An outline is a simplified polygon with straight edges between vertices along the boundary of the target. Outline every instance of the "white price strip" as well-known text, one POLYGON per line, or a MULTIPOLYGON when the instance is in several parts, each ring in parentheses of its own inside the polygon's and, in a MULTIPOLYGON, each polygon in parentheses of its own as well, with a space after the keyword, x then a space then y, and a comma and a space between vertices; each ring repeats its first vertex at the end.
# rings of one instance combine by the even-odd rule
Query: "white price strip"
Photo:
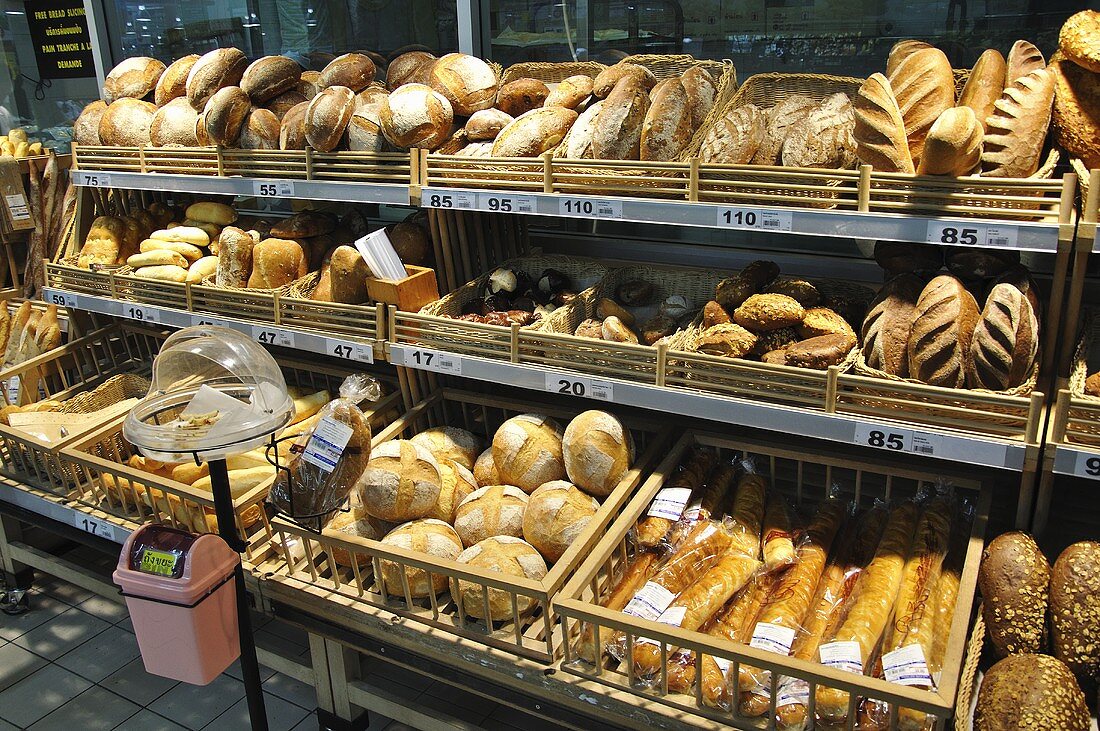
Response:
POLYGON ((257 197, 274 198, 289 197, 293 197, 295 189, 294 182, 285 180, 275 181, 264 181, 258 180, 253 182, 253 195, 257 197))
POLYGON ((191 322, 193 326, 226 326, 224 322, 218 318, 203 314, 193 314, 191 317, 191 322))
POLYGON ((109 523, 83 514, 79 512, 75 514, 74 523, 75 527, 88 533, 112 541, 116 541, 115 535, 114 526, 109 523))
POLYGON ((1013 225, 992 225, 964 222, 932 220, 928 222, 926 241, 931 243, 960 246, 981 246, 997 248, 1016 248, 1018 244, 1018 227, 1013 225))
POLYGON ((366 363, 374 363, 373 348, 370 344, 358 343, 330 338, 324 338, 326 354, 349 360, 366 363))
POLYGON ((295 347, 294 333, 272 327, 260 326, 252 326, 252 335, 253 339, 262 344, 272 346, 279 346, 291 348, 295 347))
POLYGON ((405 350, 403 365, 410 367, 454 375, 462 375, 462 357, 447 353, 424 349, 405 350))
POLYGON ((569 198, 561 198, 559 202, 559 215, 576 216, 590 218, 621 219, 623 215, 622 202, 613 200, 600 200, 569 198))
POLYGON ((777 211, 743 208, 728 208, 724 207, 717 210, 717 225, 721 228, 750 229, 767 231, 788 232, 792 231, 793 215, 790 211, 777 211))
POLYGON ((1077 456, 1074 473, 1077 476, 1092 479, 1100 479, 1100 456, 1090 455, 1089 453, 1081 452, 1077 456))
POLYGON ((69 308, 78 308, 77 296, 53 290, 49 290, 46 294, 46 300, 48 303, 69 308))
POLYGON ((427 192, 422 197, 422 205, 433 208, 450 209, 467 209, 472 210, 477 208, 477 194, 472 192, 468 193, 464 192, 427 192))
POLYGON ((941 452, 942 438, 937 435, 907 429, 895 428, 881 425, 864 423, 857 423, 855 427, 853 441, 857 444, 899 453, 912 453, 927 456, 934 456, 941 452))
POLYGON ((537 211, 537 205, 534 197, 521 195, 505 195, 494 193, 480 193, 478 200, 478 209, 494 212, 515 213, 533 213, 537 211))
POLYGON ((121 311, 122 316, 136 321, 150 323, 157 323, 161 322, 160 313, 157 309, 151 307, 138 305, 124 304, 121 311))
POLYGON ((584 397, 605 401, 614 401, 614 388, 612 383, 596 380, 586 377, 547 373, 545 377, 545 390, 554 393, 584 397))
POLYGON ((6 195, 5 200, 11 217, 13 221, 18 221, 30 219, 30 213, 25 196, 21 192, 13 195, 6 195))
POLYGON ((77 176, 77 184, 92 187, 111 187, 111 178, 110 174, 102 173, 78 171, 77 176))

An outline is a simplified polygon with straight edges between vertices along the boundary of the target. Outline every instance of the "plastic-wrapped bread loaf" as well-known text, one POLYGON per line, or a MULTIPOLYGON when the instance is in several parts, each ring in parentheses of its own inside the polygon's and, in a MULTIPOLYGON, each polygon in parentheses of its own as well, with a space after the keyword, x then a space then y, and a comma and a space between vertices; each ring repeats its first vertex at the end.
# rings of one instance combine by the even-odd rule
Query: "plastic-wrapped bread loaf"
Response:
MULTIPOLYGON (((775 580, 772 574, 761 574, 736 597, 719 623, 720 627, 713 635, 735 642, 747 644, 751 638, 755 619, 771 592, 775 580)), ((720 658, 704 655, 699 671, 702 701, 707 707, 729 709, 732 704, 732 682, 728 676, 733 665, 720 658)))
POLYGON ((680 519, 669 530, 662 541, 674 549, 698 522, 719 518, 723 513, 722 506, 730 503, 738 470, 734 465, 720 465, 711 472, 699 493, 691 498, 680 519))
POLYGON ((773 494, 768 496, 763 526, 761 546, 766 571, 775 571, 794 564, 798 559, 792 538, 792 525, 786 501, 780 496, 773 494))
MULTIPOLYGON (((674 475, 664 489, 672 488, 689 489, 693 495, 699 491, 707 474, 711 471, 717 461, 717 451, 705 448, 695 448, 682 464, 680 471, 674 475)), ((676 520, 660 515, 649 515, 638 523, 636 530, 638 544, 644 547, 653 547, 663 538, 676 520)))
POLYGON ((767 479, 760 475, 747 472, 740 478, 729 516, 734 534, 734 541, 742 551, 754 557, 759 555, 763 519, 766 499, 767 479))
MULTIPOLYGON (((617 611, 622 610, 637 591, 652 575, 659 563, 658 553, 651 551, 644 551, 633 558, 612 590, 600 605, 606 608, 617 611)), ((594 664, 598 662, 601 654, 594 625, 585 622, 580 635, 574 645, 574 651, 577 656, 586 661, 594 664)))

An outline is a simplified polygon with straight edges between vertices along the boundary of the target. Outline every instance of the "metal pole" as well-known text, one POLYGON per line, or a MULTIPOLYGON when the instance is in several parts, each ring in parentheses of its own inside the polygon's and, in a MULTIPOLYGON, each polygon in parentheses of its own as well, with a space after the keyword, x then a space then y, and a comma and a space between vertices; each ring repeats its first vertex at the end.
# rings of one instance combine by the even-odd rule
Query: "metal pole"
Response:
MULTIPOLYGON (((250 613, 246 596, 243 568, 239 562, 235 571, 235 580, 237 600, 237 616, 240 638, 240 659, 249 712, 253 731, 268 731, 268 726, 250 613)), ((211 485, 220 535, 235 552, 243 553, 245 546, 236 531, 226 460, 209 460, 211 485)))

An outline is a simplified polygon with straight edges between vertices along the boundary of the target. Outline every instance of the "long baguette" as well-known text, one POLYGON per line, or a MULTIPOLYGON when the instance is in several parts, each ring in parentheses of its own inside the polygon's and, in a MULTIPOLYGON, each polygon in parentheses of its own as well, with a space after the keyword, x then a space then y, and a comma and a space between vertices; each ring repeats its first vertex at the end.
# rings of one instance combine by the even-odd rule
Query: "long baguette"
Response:
POLYGON ((674 549, 698 522, 720 517, 723 502, 727 501, 732 492, 737 470, 733 465, 719 465, 708 476, 703 487, 698 494, 690 499, 679 520, 672 526, 662 540, 674 549))
POLYGON ((776 571, 794 564, 798 559, 793 542, 791 521, 786 502, 781 496, 773 494, 768 496, 763 526, 762 550, 766 571, 776 571))
MULTIPOLYGON (((699 491, 707 474, 711 471, 717 461, 718 456, 716 451, 705 447, 697 447, 688 456, 682 464, 679 471, 671 477, 665 488, 690 488, 693 494, 699 491)), ((647 516, 639 522, 636 528, 637 540, 642 547, 653 547, 664 537, 675 521, 668 518, 653 516, 647 516)))
POLYGON ((894 618, 888 631, 884 652, 891 652, 915 641, 925 645, 926 655, 930 654, 930 636, 922 636, 920 631, 925 615, 931 613, 930 596, 938 580, 947 551, 951 530, 952 512, 948 500, 937 498, 923 512, 918 522, 895 605, 894 618))
MULTIPOLYGON (((861 574, 844 621, 832 638, 832 642, 855 642, 858 648, 864 673, 870 669, 871 654, 881 639, 902 580, 903 570, 908 557, 909 548, 919 513, 917 505, 910 501, 893 510, 890 516, 874 558, 861 574)), ((849 695, 847 691, 819 686, 816 691, 816 708, 818 713, 830 722, 845 722, 848 711, 849 695)))
MULTIPOLYGON (((636 555, 626 568, 619 580, 601 605, 612 610, 621 611, 630 599, 652 574, 658 558, 657 554, 651 550, 636 555)), ((590 623, 585 623, 574 645, 574 652, 580 658, 592 664, 598 663, 601 654, 597 643, 595 626, 590 623)))
MULTIPOLYGON (((770 574, 760 574, 754 583, 745 588, 746 595, 742 601, 733 606, 726 619, 723 638, 746 645, 751 637, 755 618, 766 601, 774 582, 774 576, 770 574)), ((701 695, 704 704, 713 708, 729 709, 732 704, 732 690, 728 674, 733 666, 722 667, 713 656, 704 655, 700 670, 701 695)))
POLYGON ((16 310, 11 319, 10 332, 7 344, 4 353, 4 364, 14 364, 19 348, 24 336, 24 332, 30 319, 33 309, 30 300, 24 300, 16 310))
POLYGON ((755 557, 759 555, 761 534, 766 499, 767 479, 758 474, 746 473, 740 478, 729 516, 732 522, 735 543, 746 553, 755 557))

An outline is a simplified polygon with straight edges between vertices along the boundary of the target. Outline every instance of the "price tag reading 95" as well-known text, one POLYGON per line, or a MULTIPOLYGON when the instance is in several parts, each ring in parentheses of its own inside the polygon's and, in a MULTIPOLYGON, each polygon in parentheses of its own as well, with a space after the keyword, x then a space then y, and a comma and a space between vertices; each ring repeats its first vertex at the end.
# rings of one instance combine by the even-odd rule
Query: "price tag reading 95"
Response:
POLYGON ((122 306, 122 315, 128 318, 139 322, 156 323, 160 322, 160 312, 154 308, 128 304, 122 306))
POLYGON ((532 196, 516 195, 505 195, 493 193, 481 193, 479 197, 478 209, 504 213, 533 213, 537 210, 536 201, 532 196))
POLYGON ((1011 225, 990 225, 966 222, 933 220, 928 223, 926 242, 956 246, 979 246, 1008 249, 1016 248, 1018 243, 1018 227, 1011 225))
POLYGON ((569 198, 561 198, 559 202, 559 214, 562 215, 588 218, 619 219, 623 218, 622 201, 569 198))
POLYGON ((294 182, 285 180, 275 181, 265 181, 259 180, 253 182, 253 194, 257 197, 269 198, 294 197, 294 182))
POLYGON ((263 326, 252 326, 252 335, 254 340, 264 345, 295 348, 294 334, 284 330, 263 326))
POLYGON ((599 381, 586 377, 547 373, 545 379, 545 390, 552 393, 590 398, 605 401, 613 401, 614 397, 613 384, 605 381, 599 381))
POLYGON ((477 195, 473 193, 460 192, 456 191, 444 192, 428 191, 422 195, 422 205, 433 208, 473 210, 477 208, 477 195))
POLYGON ((326 353, 332 356, 357 362, 370 363, 374 363, 373 348, 370 344, 358 343, 330 338, 325 338, 325 347, 326 353))
POLYGON ((724 207, 717 210, 717 223, 720 228, 749 229, 766 231, 787 232, 792 231, 793 217, 792 212, 742 208, 732 208, 724 207))
POLYGON ((462 375, 462 358, 453 354, 420 348, 404 351, 404 366, 453 375, 462 375))
POLYGON ((1074 473, 1077 476, 1092 479, 1100 479, 1100 456, 1082 452, 1078 453, 1074 473))
POLYGON ((92 187, 111 187, 111 175, 104 173, 77 171, 77 184, 92 187))

